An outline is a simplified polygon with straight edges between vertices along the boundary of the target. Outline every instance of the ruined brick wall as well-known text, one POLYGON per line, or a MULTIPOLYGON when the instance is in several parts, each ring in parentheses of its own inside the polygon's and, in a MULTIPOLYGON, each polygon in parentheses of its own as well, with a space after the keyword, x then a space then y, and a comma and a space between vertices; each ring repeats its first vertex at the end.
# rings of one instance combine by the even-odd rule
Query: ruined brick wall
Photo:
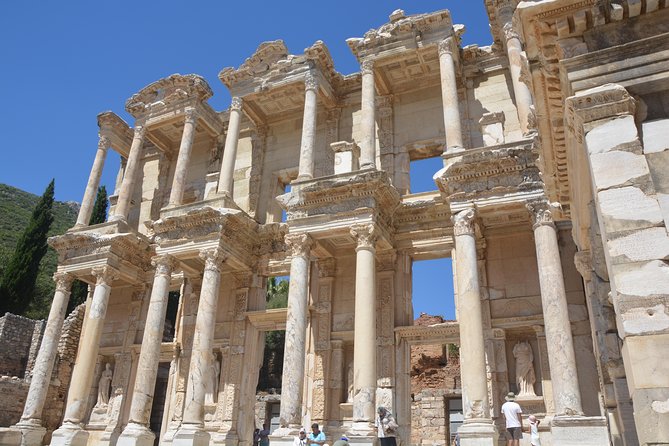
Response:
POLYGON ((19 421, 23 408, 27 394, 29 385, 24 379, 17 377, 2 376, 0 379, 0 406, 3 410, 0 410, 0 426, 6 427, 14 424, 19 421))
POLYGON ((9 313, 7 313, 0 318, 0 376, 18 377, 23 378, 31 369, 38 351, 45 325, 45 321, 37 321, 9 313))

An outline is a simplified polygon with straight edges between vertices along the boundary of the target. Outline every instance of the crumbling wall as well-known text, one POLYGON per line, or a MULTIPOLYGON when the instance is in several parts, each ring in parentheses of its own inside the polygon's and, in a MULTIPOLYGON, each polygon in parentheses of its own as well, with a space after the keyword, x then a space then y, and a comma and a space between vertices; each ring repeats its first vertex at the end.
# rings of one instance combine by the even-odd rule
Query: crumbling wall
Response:
POLYGON ((6 314, 0 318, 0 375, 5 376, 22 378, 28 374, 32 368, 41 340, 45 326, 45 321, 38 321, 8 313, 6 314))

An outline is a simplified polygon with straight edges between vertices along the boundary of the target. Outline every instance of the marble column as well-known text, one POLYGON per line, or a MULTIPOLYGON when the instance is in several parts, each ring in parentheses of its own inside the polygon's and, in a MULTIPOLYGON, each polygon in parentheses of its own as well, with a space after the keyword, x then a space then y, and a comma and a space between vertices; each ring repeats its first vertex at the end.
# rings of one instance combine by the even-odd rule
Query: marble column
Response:
POLYGON ((200 296, 195 325, 195 330, 191 354, 186 395, 186 399, 182 425, 176 433, 173 442, 174 446, 205 446, 209 444, 210 435, 204 429, 204 404, 206 389, 206 382, 211 364, 220 285, 221 271, 225 258, 220 248, 213 248, 200 251, 200 258, 204 260, 205 264, 200 296))
POLYGON ((23 440, 21 444, 25 446, 40 446, 46 430, 42 425, 42 413, 48 392, 64 319, 74 277, 66 273, 57 273, 53 275, 56 283, 56 289, 42 340, 32 373, 32 377, 22 416, 20 420, 14 427, 22 431, 23 440))
POLYGON ((452 152, 464 149, 461 125, 458 92, 456 78, 455 63, 453 55, 453 51, 457 50, 457 44, 453 36, 439 42, 438 45, 443 113, 446 142, 445 152, 452 152))
POLYGON ((474 444, 496 445, 496 429, 491 418, 486 375, 486 365, 484 335, 482 316, 481 294, 478 267, 475 229, 476 217, 474 209, 470 208, 459 212, 453 217, 455 245, 455 261, 459 312, 458 317, 460 336, 460 362, 463 397, 464 423, 461 428, 461 444, 466 446, 474 444))
POLYGON ((318 85, 316 77, 310 73, 305 77, 305 102, 303 114, 303 120, 301 141, 298 176, 297 180, 308 180, 313 178, 314 174, 314 157, 315 141, 317 121, 317 93, 318 85))
POLYGON ((154 278, 145 325, 134 385, 128 423, 118 440, 118 446, 153 446, 155 435, 149 427, 155 384, 160 357, 160 348, 162 341, 172 271, 177 265, 176 259, 168 254, 152 258, 152 265, 156 268, 154 278))
POLYGON ((94 162, 89 177, 75 226, 88 226, 90 220, 100 181, 102 175, 107 152, 111 145, 110 140, 104 136, 100 136, 94 162))
POLYGON ((242 114, 243 100, 239 97, 233 97, 230 108, 230 113, 228 127, 219 177, 218 185, 217 189, 219 193, 232 197, 233 192, 234 172, 238 143, 241 118, 242 114))
POLYGON ((376 272, 375 245, 377 238, 377 233, 373 224, 357 224, 352 226, 350 232, 357 241, 356 254, 354 343, 353 374, 354 372, 353 421, 357 423, 373 423, 375 419, 375 400, 377 379, 376 300, 376 272))
POLYGON ((545 334, 547 340, 548 356, 555 407, 556 416, 571 416, 583 414, 571 327, 556 229, 551 213, 549 204, 545 199, 528 202, 527 207, 532 217, 543 311, 545 334))
POLYGON ((375 103, 375 83, 373 66, 374 62, 371 60, 364 60, 361 66, 362 79, 361 100, 361 143, 360 170, 376 168, 376 140, 375 103))
POLYGON ((141 172, 140 165, 145 128, 143 125, 136 125, 134 129, 134 135, 129 154, 114 213, 109 220, 126 220, 128 216, 130 206, 136 183, 141 172))
POLYGON ((96 278, 96 283, 90 309, 86 314, 84 323, 86 327, 85 337, 80 339, 79 349, 72 375, 71 382, 77 384, 70 386, 62 425, 52 434, 51 446, 57 446, 63 445, 80 446, 86 445, 88 438, 88 432, 82 429, 82 423, 85 419, 88 399, 94 377, 91 371, 95 369, 101 337, 105 319, 112 283, 118 276, 118 271, 109 266, 99 266, 93 268, 92 273, 96 278))
POLYGON ((522 45, 518 33, 513 29, 512 20, 513 11, 502 15, 507 18, 502 28, 506 42, 506 49, 509 62, 509 69, 511 77, 516 107, 520 125, 523 135, 528 134, 532 129, 529 128, 529 117, 532 112, 533 99, 529 88, 521 79, 521 75, 524 62, 522 55, 522 45))
POLYGON ((302 233, 300 234, 286 234, 285 241, 291 251, 290 285, 288 298, 283 369, 280 411, 280 422, 282 435, 295 434, 301 425, 305 354, 309 284, 309 273, 310 251, 312 244, 312 240, 308 234, 302 233))
POLYGON ((177 206, 182 204, 184 190, 186 182, 189 164, 197 121, 197 114, 196 110, 192 108, 188 108, 185 112, 185 118, 184 127, 177 159, 169 201, 169 206, 177 206))

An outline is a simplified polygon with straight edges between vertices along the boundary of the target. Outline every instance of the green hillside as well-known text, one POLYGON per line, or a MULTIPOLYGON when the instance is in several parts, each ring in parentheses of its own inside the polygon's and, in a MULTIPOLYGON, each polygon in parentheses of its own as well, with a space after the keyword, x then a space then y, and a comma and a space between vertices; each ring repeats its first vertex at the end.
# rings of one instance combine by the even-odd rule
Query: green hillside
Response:
MULTIPOLYGON (((4 184, 0 184, 0 274, 12 253, 19 236, 26 226, 36 203, 39 198, 38 196, 4 184)), ((48 251, 42 260, 37 280, 35 292, 35 300, 25 315, 32 318, 47 318, 55 287, 52 277, 57 265, 57 253, 50 247, 48 251)), ((74 225, 80 204, 73 202, 61 202, 55 201, 53 207, 54 221, 49 232, 49 236, 61 234, 74 225)), ((49 182, 45 181, 44 188, 49 182)), ((59 186, 56 182, 56 191, 59 186)))

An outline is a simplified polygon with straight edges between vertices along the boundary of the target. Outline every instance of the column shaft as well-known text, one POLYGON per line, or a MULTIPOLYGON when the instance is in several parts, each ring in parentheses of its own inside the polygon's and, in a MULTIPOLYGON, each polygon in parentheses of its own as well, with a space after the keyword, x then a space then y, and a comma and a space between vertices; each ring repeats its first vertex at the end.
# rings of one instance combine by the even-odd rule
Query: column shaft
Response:
POLYGON ((463 394, 463 408, 465 412, 465 423, 490 422, 490 413, 487 387, 484 336, 482 318, 481 296, 477 260, 476 242, 474 228, 475 212, 470 208, 457 214, 454 219, 454 228, 456 252, 455 265, 457 269, 457 286, 459 313, 461 374, 463 394))
POLYGON ((230 112, 230 116, 219 177, 218 188, 218 192, 232 196, 234 179, 234 170, 236 158, 242 109, 242 99, 238 97, 233 97, 230 112))
POLYGON ((104 166, 107 151, 110 146, 110 142, 108 138, 104 137, 100 137, 96 154, 82 201, 81 207, 76 222, 76 226, 87 226, 89 223, 96 196, 104 166))
POLYGON ((123 179, 119 193, 118 199, 112 220, 126 220, 128 216, 130 205, 138 177, 141 172, 140 165, 145 128, 140 125, 135 126, 134 136, 128 157, 123 179))
POLYGON ((528 134, 529 118, 533 102, 531 93, 529 88, 521 79, 521 74, 523 61, 521 56, 522 52, 522 45, 518 36, 513 29, 510 20, 504 27, 504 31, 506 38, 506 47, 515 101, 517 112, 522 133, 528 134))
POLYGON ((298 180, 305 180, 312 179, 314 175, 314 157, 315 139, 317 120, 317 81, 312 75, 308 75, 305 81, 305 103, 304 108, 299 165, 298 180))
POLYGON ((307 234, 288 234, 285 239, 292 252, 286 326, 286 343, 284 351, 283 373, 281 394, 280 417, 280 425, 284 428, 301 426, 302 405, 307 319, 307 312, 309 281, 309 260, 311 240, 307 234))
POLYGON ((438 48, 440 68, 441 87, 446 143, 446 151, 449 152, 455 150, 464 148, 461 125, 458 93, 456 79, 455 64, 453 56, 453 38, 449 38, 439 43, 438 48))
POLYGON ((545 335, 547 340, 548 357, 554 398, 556 415, 583 415, 571 328, 556 230, 550 212, 548 203, 544 201, 530 202, 528 206, 533 216, 535 242, 544 320, 545 335))
POLYGON ((376 282, 375 249, 376 235, 373 225, 354 225, 351 229, 351 233, 357 238, 356 259, 354 345, 353 373, 354 377, 353 420, 360 422, 373 422, 375 418, 375 402, 377 375, 376 368, 377 347, 376 342, 376 282))
POLYGON ((361 117, 361 131, 362 135, 361 146, 360 169, 376 168, 376 146, 375 135, 376 131, 375 114, 375 84, 373 68, 373 61, 364 61, 362 64, 361 117))
POLYGON ((182 204, 183 196, 188 170, 189 163, 191 154, 197 120, 195 109, 187 109, 182 137, 178 154, 172 186, 168 205, 175 206, 182 204))

